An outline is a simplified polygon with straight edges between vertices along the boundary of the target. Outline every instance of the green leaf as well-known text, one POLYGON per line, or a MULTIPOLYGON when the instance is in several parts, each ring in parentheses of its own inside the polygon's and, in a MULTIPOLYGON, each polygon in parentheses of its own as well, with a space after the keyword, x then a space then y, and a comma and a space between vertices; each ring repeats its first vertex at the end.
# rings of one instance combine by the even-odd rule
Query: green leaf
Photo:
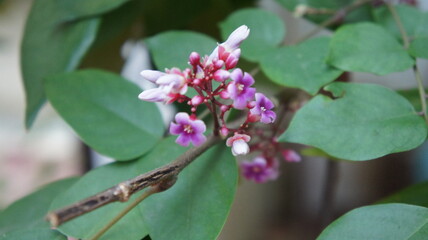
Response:
POLYGON ((421 240, 426 239, 428 232, 428 209, 423 207, 403 204, 383 204, 358 208, 349 212, 335 221, 326 228, 316 240, 358 240, 377 239, 400 240, 421 240))
POLYGON ((398 90, 397 93, 398 93, 407 99, 413 106, 417 111, 422 111, 422 106, 420 97, 418 89, 410 89, 408 90, 398 90))
POLYGON ((330 91, 337 99, 333 100, 323 95, 317 95, 298 111, 292 120, 286 132, 279 137, 280 141, 286 141, 310 145, 321 149, 329 154, 338 158, 350 160, 368 160, 383 156, 390 153, 401 152, 415 148, 425 141, 427 134, 427 128, 423 118, 417 115, 412 106, 407 100, 393 91, 378 85, 366 84, 354 84, 335 82, 325 87, 325 90, 330 91))
POLYGON ((409 53, 413 56, 417 58, 421 58, 428 59, 428 38, 426 37, 424 38, 418 38, 412 41, 409 47, 409 53))
POLYGON ((406 70, 415 64, 414 60, 397 40, 392 37, 386 30, 376 24, 368 23, 357 23, 359 24, 346 25, 340 28, 334 35, 330 44, 330 52, 327 60, 329 64, 346 71, 367 72, 382 75, 406 70))
POLYGON ((385 198, 378 202, 381 203, 402 203, 415 205, 424 207, 428 207, 428 182, 424 182, 416 184, 415 184, 385 198))
POLYGON ((23 229, 16 231, 8 233, 6 233, 2 235, 0 233, 0 240, 30 240, 28 239, 35 240, 67 240, 67 237, 63 235, 57 231, 47 228, 45 229, 23 229))
MULTIPOLYGON (((133 174, 137 165, 135 160, 127 162, 118 162, 110 164, 94 169, 86 174, 76 183, 67 190, 55 198, 49 210, 55 210, 74 203, 78 201, 102 191, 110 187, 135 176, 133 174)), ((130 203, 123 203, 117 202, 106 205, 101 208, 69 221, 58 227, 58 230, 68 236, 72 236, 76 238, 80 238, 87 239, 95 234, 130 203)), ((133 209, 102 236, 101 239, 116 240, 123 240, 125 235, 127 239, 140 239, 147 235, 147 231, 144 226, 143 219, 140 213, 137 209, 133 209)), ((128 201, 133 201, 135 196, 128 201)))
POLYGON ((190 52, 198 52, 201 56, 210 55, 216 46, 216 41, 213 39, 205 35, 188 31, 168 31, 147 39, 145 41, 152 55, 154 62, 158 69, 162 69, 176 67, 183 69, 190 66, 187 64, 190 52))
MULTIPOLYGON (((154 195, 144 201, 139 207, 143 215, 151 237, 158 240, 167 239, 183 240, 216 239, 222 228, 228 215, 233 200, 237 182, 237 169, 235 160, 228 149, 221 145, 212 148, 206 152, 185 169, 179 176, 176 184, 170 189, 162 193, 154 195)), ((151 168, 165 164, 173 160, 186 149, 174 143, 172 138, 159 145, 144 161, 140 161, 138 169, 144 169, 151 168)))
POLYGON ((54 182, 44 187, 29 195, 18 200, 5 209, 0 214, 0 235, 13 231, 18 231, 24 229, 44 228, 49 229, 49 223, 44 219, 47 213, 53 198, 73 184, 78 178, 69 178, 55 182, 54 182))
POLYGON ((95 38, 99 22, 98 18, 85 19, 85 20, 67 23, 61 23, 62 19, 61 10, 57 0, 36 0, 33 4, 30 14, 27 21, 21 47, 21 63, 24 87, 26 94, 26 118, 25 123, 27 128, 30 128, 39 110, 45 101, 45 95, 43 87, 43 79, 48 76, 57 73, 74 70, 78 65, 80 61, 93 42, 95 38))
MULTIPOLYGON (((428 24, 428 12, 423 12, 417 8, 413 7, 404 4, 402 5, 396 5, 394 6, 405 30, 410 39, 415 39, 421 37, 428 37, 428 28, 426 27, 428 24)), ((374 9, 373 14, 376 22, 378 23, 399 39, 401 39, 401 34, 399 29, 391 13, 386 6, 385 6, 374 9)))
POLYGON ((46 80, 46 90, 49 101, 58 112, 73 128, 86 143, 100 153, 110 156, 119 160, 128 160, 140 156, 153 147, 163 134, 163 125, 159 111, 153 103, 140 101, 137 97, 141 90, 135 85, 117 75, 97 70, 84 70, 65 74, 57 75, 46 80))
POLYGON ((251 61, 260 61, 264 54, 275 49, 283 41, 285 34, 285 27, 282 20, 276 15, 268 11, 257 9, 243 9, 245 10, 236 11, 224 21, 220 23, 220 27, 223 40, 226 40, 231 33, 237 28, 242 25, 247 25, 250 29, 250 36, 242 43, 241 48, 242 50, 241 55, 251 61))
POLYGON ((322 86, 336 79, 343 71, 331 67, 325 63, 325 59, 328 53, 328 47, 330 39, 326 38, 315 38, 304 42, 297 46, 284 47, 267 54, 262 62, 261 67, 266 75, 275 82, 283 86, 300 88, 313 95, 317 93, 322 86))

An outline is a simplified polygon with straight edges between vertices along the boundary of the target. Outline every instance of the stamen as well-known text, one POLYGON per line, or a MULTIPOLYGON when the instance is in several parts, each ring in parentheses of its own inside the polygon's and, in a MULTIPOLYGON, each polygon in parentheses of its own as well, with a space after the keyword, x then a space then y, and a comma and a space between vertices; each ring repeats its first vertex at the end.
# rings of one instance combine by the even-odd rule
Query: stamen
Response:
POLYGON ((185 125, 184 127, 184 131, 189 134, 193 132, 193 129, 191 125, 185 125))

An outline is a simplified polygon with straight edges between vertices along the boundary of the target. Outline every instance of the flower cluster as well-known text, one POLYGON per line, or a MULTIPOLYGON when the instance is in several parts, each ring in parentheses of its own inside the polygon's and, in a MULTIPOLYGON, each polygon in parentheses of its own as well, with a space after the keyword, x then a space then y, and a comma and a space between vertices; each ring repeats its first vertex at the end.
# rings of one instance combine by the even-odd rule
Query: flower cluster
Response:
MULTIPOLYGON (((168 104, 175 102, 184 103, 190 106, 190 114, 181 111, 175 115, 175 122, 171 123, 169 130, 171 134, 178 136, 175 142, 183 146, 188 146, 191 142, 195 147, 202 144, 207 140, 203 133, 207 130, 205 123, 197 117, 196 112, 199 106, 204 105, 213 114, 214 124, 214 134, 219 134, 225 137, 230 135, 225 144, 230 147, 234 156, 243 155, 250 153, 249 143, 251 139, 248 124, 258 122, 269 124, 275 121, 276 115, 273 110, 274 106, 271 100, 261 93, 256 92, 256 88, 252 87, 255 82, 254 78, 248 73, 236 67, 241 53, 240 44, 248 37, 250 30, 244 25, 233 31, 226 41, 218 45, 209 56, 202 57, 196 51, 190 54, 188 63, 190 67, 183 70, 176 68, 166 69, 165 72, 150 70, 145 70, 140 73, 145 79, 156 84, 156 88, 145 90, 138 96, 142 100, 153 102, 162 102, 168 104), (245 121, 237 128, 232 128, 226 124, 225 115, 233 109, 245 112, 245 121), (188 88, 193 88, 197 94, 191 97, 188 92, 188 88)), ((251 163, 245 161, 242 166, 247 166, 243 176, 250 176, 252 171, 258 171, 270 177, 258 177, 256 182, 263 182, 267 179, 273 179, 276 171, 266 170, 273 165, 266 162, 263 166, 261 158, 256 158, 257 168, 250 168, 251 163)))

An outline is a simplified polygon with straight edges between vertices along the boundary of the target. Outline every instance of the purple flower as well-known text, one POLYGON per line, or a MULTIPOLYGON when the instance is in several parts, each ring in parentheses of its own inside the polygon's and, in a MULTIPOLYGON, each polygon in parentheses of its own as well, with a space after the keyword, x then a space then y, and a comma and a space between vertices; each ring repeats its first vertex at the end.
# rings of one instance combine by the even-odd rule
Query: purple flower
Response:
POLYGON ((256 102, 255 100, 255 105, 250 111, 252 115, 255 115, 260 117, 260 121, 267 124, 270 123, 274 122, 276 118, 276 113, 270 110, 274 107, 274 105, 271 100, 270 100, 261 93, 256 93, 255 96, 256 102))
POLYGON ((206 127, 203 121, 190 118, 188 114, 184 112, 180 112, 176 114, 175 119, 176 123, 172 122, 169 129, 171 134, 175 135, 179 135, 175 142, 183 146, 188 146, 191 141, 194 146, 198 146, 206 141, 206 137, 202 134, 206 131, 206 127))
POLYGON ((250 86, 254 84, 254 80, 252 76, 247 73, 243 73, 241 69, 237 68, 229 75, 233 82, 230 82, 227 88, 227 92, 229 93, 229 98, 233 100, 233 107, 237 109, 243 109, 247 106, 247 102, 253 99, 255 92, 256 88, 250 88, 250 86))
POLYGON ((262 183, 266 182, 270 180, 274 180, 278 177, 279 173, 278 170, 278 166, 279 165, 274 162, 271 166, 269 166, 267 161, 264 157, 260 156, 255 158, 252 162, 247 161, 243 161, 240 165, 241 171, 244 177, 249 180, 252 180, 257 183, 262 183))
POLYGON ((251 137, 245 134, 239 134, 235 132, 234 136, 228 138, 226 142, 226 144, 228 147, 232 147, 232 154, 235 156, 240 155, 244 155, 248 153, 250 149, 247 143, 248 142, 250 141, 251 137))

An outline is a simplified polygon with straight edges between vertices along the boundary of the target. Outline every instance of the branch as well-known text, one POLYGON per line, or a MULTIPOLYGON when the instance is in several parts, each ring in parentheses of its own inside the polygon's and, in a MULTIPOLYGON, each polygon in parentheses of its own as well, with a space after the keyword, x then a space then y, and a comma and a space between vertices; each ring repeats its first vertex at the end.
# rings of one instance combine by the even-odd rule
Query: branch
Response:
POLYGON ((311 37, 316 34, 323 29, 335 23, 339 20, 346 16, 348 13, 353 11, 365 4, 372 2, 374 0, 356 0, 355 2, 338 10, 329 18, 320 24, 319 24, 317 28, 310 32, 305 36, 297 41, 299 43, 311 37))
POLYGON ((205 143, 200 146, 192 148, 187 151, 172 162, 168 164, 118 184, 97 194, 80 201, 76 203, 54 211, 49 213, 46 217, 53 227, 57 227, 65 222, 96 209, 107 204, 118 201, 125 202, 135 193, 149 186, 163 186, 172 179, 176 178, 181 171, 201 154, 221 140, 221 138, 217 136, 210 136, 205 143))

